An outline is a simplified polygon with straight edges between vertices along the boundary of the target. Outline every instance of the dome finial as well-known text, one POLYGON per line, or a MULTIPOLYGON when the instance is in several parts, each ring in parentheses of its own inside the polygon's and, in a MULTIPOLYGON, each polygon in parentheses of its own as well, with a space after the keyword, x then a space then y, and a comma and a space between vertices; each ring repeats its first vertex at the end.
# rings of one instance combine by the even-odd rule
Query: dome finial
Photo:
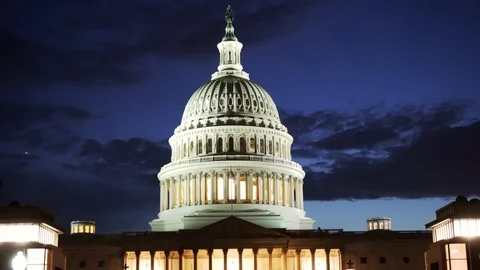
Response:
POLYGON ((234 18, 233 11, 230 5, 228 5, 227 8, 225 15, 225 19, 227 24, 225 30, 225 36, 223 39, 223 41, 233 40, 236 41, 237 39, 234 34, 234 30, 233 23, 234 18))

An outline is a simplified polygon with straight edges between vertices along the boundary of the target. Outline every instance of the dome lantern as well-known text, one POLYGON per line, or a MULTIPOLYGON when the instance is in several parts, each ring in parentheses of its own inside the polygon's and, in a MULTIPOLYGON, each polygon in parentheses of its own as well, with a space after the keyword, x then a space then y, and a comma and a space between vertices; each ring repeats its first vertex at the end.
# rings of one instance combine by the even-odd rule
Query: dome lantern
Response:
POLYGON ((237 38, 234 33, 234 29, 233 24, 234 17, 233 12, 230 6, 228 6, 225 15, 226 26, 225 31, 225 35, 220 43, 216 44, 220 55, 218 71, 213 74, 211 80, 214 80, 221 77, 226 76, 232 75, 244 78, 249 80, 249 74, 242 71, 243 67, 241 64, 241 52, 243 45, 237 38))

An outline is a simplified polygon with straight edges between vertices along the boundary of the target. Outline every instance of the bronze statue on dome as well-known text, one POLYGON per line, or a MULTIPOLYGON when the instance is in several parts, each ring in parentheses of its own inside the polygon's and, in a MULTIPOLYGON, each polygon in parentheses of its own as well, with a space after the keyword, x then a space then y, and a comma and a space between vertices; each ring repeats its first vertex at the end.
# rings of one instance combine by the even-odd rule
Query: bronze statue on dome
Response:
POLYGON ((232 24, 234 19, 233 11, 230 5, 228 5, 227 8, 225 15, 225 17, 227 24, 232 24))

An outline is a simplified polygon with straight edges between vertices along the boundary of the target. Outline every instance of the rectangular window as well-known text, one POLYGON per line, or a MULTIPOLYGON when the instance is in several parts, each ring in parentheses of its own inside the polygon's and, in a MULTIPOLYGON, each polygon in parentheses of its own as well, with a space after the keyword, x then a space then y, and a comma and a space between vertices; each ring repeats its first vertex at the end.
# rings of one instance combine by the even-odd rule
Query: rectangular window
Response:
POLYGON ((219 175, 217 178, 217 200, 222 201, 224 200, 224 182, 223 175, 219 175))
POLYGON ((247 198, 247 185, 245 177, 244 179, 243 177, 240 181, 240 200, 246 200, 247 198))
POLYGON ((466 248, 466 244, 462 243, 456 243, 454 244, 449 244, 445 245, 445 249, 446 259, 447 269, 452 270, 461 270, 468 269, 467 257, 466 248))

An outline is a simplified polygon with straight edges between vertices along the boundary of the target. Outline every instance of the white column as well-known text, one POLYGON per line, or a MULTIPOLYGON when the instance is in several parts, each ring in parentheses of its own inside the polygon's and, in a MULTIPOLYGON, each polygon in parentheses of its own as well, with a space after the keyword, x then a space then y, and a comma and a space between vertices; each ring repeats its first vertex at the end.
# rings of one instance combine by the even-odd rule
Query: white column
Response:
POLYGON ((286 206, 287 206, 287 183, 286 178, 284 174, 282 174, 282 182, 283 194, 282 192, 283 198, 283 205, 286 206))
POLYGON ((290 174, 289 178, 290 190, 290 198, 289 203, 290 201, 290 207, 295 207, 294 202, 294 180, 292 176, 290 174))
POLYGON ((229 172, 228 170, 224 170, 224 175, 223 179, 224 183, 224 191, 223 189, 224 194, 224 198, 223 203, 225 204, 227 202, 229 193, 228 192, 229 176, 230 178, 229 172))
MULTIPOLYGON (((247 183, 247 199, 249 203, 252 203, 253 199, 253 181, 252 177, 253 173, 252 171, 248 171, 247 173, 246 171, 247 183)), ((258 185, 258 182, 257 180, 257 184, 258 185)), ((257 188, 259 187, 257 186, 257 188)))
POLYGON ((303 191, 303 180, 301 180, 300 185, 300 191, 299 189, 300 195, 300 201, 301 209, 304 210, 304 198, 303 194, 304 196, 303 191))
POLYGON ((201 173, 200 180, 200 201, 203 206, 205 203, 205 183, 205 173, 201 173))
POLYGON ((294 178, 295 192, 295 206, 296 208, 300 208, 299 199, 299 185, 298 178, 294 178))
POLYGON ((175 182, 176 194, 175 203, 176 207, 179 207, 180 205, 180 193, 181 179, 181 175, 179 175, 179 177, 175 182))
POLYGON ((263 204, 263 192, 264 194, 263 187, 263 181, 264 181, 262 173, 258 173, 258 172, 256 173, 257 177, 257 182, 258 198, 258 202, 259 204, 263 204))
POLYGON ((236 202, 239 203, 240 203, 240 171, 238 170, 236 171, 235 188, 235 192, 236 202))
POLYGON ((270 185, 269 181, 269 177, 268 173, 264 173, 265 178, 264 179, 264 187, 265 191, 264 195, 265 204, 269 204, 270 202, 270 195, 269 197, 270 192, 269 189, 270 185))
POLYGON ((168 186, 169 192, 168 190, 169 195, 168 198, 169 196, 168 200, 169 200, 167 208, 170 209, 172 208, 172 204, 173 200, 172 201, 173 188, 171 179, 167 179, 168 186))
POLYGON ((211 204, 213 203, 215 198, 215 194, 214 189, 215 191, 216 174, 215 171, 211 171, 210 176, 211 174, 210 181, 210 199, 208 203, 211 204))
POLYGON ((191 173, 189 173, 185 181, 185 204, 186 206, 190 206, 190 185, 191 177, 191 173))
POLYGON ((274 189, 274 203, 275 205, 279 205, 279 193, 278 182, 279 182, 277 173, 273 173, 274 189))
POLYGON ((213 181, 212 188, 212 203, 215 203, 217 199, 218 189, 217 191, 217 186, 218 176, 216 171, 212 170, 212 177, 213 181))
POLYGON ((161 182, 159 182, 159 188, 160 200, 159 202, 160 212, 163 211, 163 199, 164 201, 163 191, 164 189, 162 187, 163 183, 161 182))

